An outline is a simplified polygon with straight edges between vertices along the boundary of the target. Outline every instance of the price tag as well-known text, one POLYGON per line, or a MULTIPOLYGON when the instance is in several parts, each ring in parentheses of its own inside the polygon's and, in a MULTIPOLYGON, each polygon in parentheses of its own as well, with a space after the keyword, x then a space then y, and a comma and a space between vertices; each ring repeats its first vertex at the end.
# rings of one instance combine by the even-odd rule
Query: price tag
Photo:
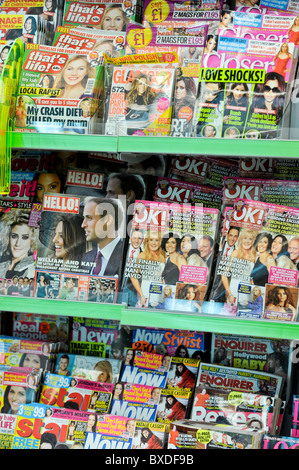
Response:
POLYGON ((139 48, 143 48, 149 45, 152 39, 152 31, 150 28, 146 28, 142 29, 138 28, 136 29, 132 29, 128 32, 127 37, 127 41, 130 46, 137 49, 139 48))
POLYGON ((170 13, 170 9, 168 4, 162 0, 163 1, 158 1, 152 0, 148 5, 145 10, 145 19, 151 23, 158 24, 166 20, 170 13))

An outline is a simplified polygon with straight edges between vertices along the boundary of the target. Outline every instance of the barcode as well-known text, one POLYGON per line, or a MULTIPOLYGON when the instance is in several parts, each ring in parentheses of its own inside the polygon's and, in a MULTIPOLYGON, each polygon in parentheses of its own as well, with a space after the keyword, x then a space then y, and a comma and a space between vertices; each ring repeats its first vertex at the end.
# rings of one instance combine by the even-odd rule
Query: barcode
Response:
POLYGON ((84 94, 92 94, 92 93, 94 86, 95 80, 93 79, 88 79, 86 85, 84 94))

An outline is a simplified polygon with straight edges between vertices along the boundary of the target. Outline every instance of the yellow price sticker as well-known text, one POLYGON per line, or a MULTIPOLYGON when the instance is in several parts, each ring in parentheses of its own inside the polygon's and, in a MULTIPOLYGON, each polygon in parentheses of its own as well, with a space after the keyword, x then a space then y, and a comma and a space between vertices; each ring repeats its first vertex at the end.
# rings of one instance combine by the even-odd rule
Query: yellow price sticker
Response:
POLYGON ((206 429, 198 429, 196 433, 196 437, 199 443, 203 444, 207 444, 212 440, 212 436, 210 431, 206 429))
POLYGON ((244 400, 244 397, 242 392, 238 392, 234 391, 234 392, 229 393, 228 398, 228 402, 233 406, 237 406, 241 404, 244 400))
POLYGON ((130 46, 136 49, 145 47, 149 45, 152 39, 152 31, 150 28, 146 28, 142 29, 138 28, 136 29, 132 29, 128 32, 127 37, 127 41, 130 46))
POLYGON ((164 1, 163 0, 159 1, 152 0, 148 5, 145 10, 145 17, 147 21, 154 24, 158 24, 166 20, 170 13, 170 8, 168 4, 164 1))

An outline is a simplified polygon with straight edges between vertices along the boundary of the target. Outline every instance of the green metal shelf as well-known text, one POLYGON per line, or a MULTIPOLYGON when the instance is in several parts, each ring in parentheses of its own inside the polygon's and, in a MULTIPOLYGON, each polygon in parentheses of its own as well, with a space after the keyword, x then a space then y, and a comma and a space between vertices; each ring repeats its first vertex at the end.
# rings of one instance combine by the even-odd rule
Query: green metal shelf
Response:
POLYGON ((293 158, 299 157, 299 140, 274 140, 268 141, 264 140, 258 141, 252 140, 210 139, 163 137, 115 136, 89 135, 57 134, 25 133, 16 132, 11 132, 11 141, 12 148, 21 149, 33 149, 108 152, 112 153, 119 152, 178 154, 196 154, 222 156, 245 156, 258 157, 293 158))
POLYGON ((123 306, 119 304, 100 304, 85 302, 75 302, 63 300, 45 299, 18 297, 1 296, 0 301, 0 310, 4 311, 17 312, 39 313, 40 314, 59 315, 83 317, 90 318, 95 318, 99 317, 105 319, 120 320, 123 306))
POLYGON ((117 320, 126 325, 146 327, 167 328, 172 328, 185 330, 211 332, 227 334, 235 334, 251 336, 297 340, 299 340, 299 323, 294 323, 274 322, 259 320, 247 320, 239 318, 225 317, 218 315, 196 314, 190 313, 159 311, 144 309, 129 308, 124 304, 106 304, 83 302, 75 302, 59 300, 32 298, 1 296, 0 301, 0 310, 11 312, 22 312, 92 318, 99 318, 117 320))
POLYGON ((299 339, 299 323, 292 323, 274 322, 259 320, 247 320, 239 318, 225 317, 214 315, 202 315, 179 313, 142 310, 130 308, 123 308, 121 316, 121 322, 126 325, 130 325, 146 327, 169 328, 181 329, 206 332, 228 334, 236 334, 250 336, 263 337, 294 340, 299 339))

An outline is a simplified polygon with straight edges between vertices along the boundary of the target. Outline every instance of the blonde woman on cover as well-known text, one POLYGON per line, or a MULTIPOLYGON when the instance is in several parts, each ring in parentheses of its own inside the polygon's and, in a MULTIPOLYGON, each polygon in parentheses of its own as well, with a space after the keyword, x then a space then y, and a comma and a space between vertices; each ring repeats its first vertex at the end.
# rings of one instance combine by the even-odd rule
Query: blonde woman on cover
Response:
POLYGON ((129 21, 129 19, 125 14, 124 10, 122 8, 122 4, 110 4, 106 8, 101 21, 99 25, 99 29, 103 30, 126 31, 127 26, 129 21))
POLYGON ((283 43, 280 48, 280 49, 274 57, 273 62, 274 60, 275 66, 275 67, 273 71, 281 75, 285 78, 286 74, 289 70, 288 66, 289 62, 292 58, 292 54, 289 51, 289 47, 287 43, 283 43))
POLYGON ((96 377, 98 378, 94 379, 98 382, 107 383, 113 383, 113 375, 111 363, 107 360, 104 360, 100 361, 95 365, 93 370, 97 372, 96 377))
MULTIPOLYGON (((160 268, 156 271, 155 269, 155 277, 161 276, 161 283, 162 281, 162 272, 165 265, 166 257, 166 252, 161 248, 162 239, 161 232, 148 231, 144 239, 143 244, 143 250, 138 256, 136 262, 138 266, 139 263, 142 268, 146 267, 146 264, 142 264, 143 261, 149 261, 153 262, 151 267, 160 268)), ((147 306, 148 299, 146 296, 148 292, 149 284, 152 282, 151 275, 146 275, 144 274, 141 283, 138 278, 130 277, 131 281, 137 293, 138 303, 143 307, 147 306)))
POLYGON ((296 16, 292 25, 288 31, 288 33, 287 33, 289 37, 288 41, 295 44, 295 46, 299 45, 299 16, 296 16))
POLYGON ((3 249, 0 265, 0 278, 11 279, 15 276, 20 277, 25 277, 34 278, 35 270, 35 261, 33 255, 37 248, 38 238, 38 229, 28 225, 30 214, 30 210, 24 209, 11 209, 2 216, 0 224, 0 237, 3 249))
POLYGON ((27 111, 25 101, 23 97, 24 96, 19 96, 17 100, 17 104, 15 112, 15 126, 18 127, 26 127, 26 123, 27 111))
MULTIPOLYGON (((238 285, 241 280, 245 282, 250 282, 250 275, 254 265, 256 259, 257 253, 254 247, 254 243, 258 232, 255 230, 246 228, 242 230, 242 231, 239 237, 237 247, 232 253, 229 259, 230 262, 238 267, 238 271, 242 267, 242 276, 239 274, 234 274, 232 271, 230 276, 221 275, 222 282, 226 292, 226 299, 231 305, 235 304, 236 300, 236 296, 238 285), (240 263, 238 266, 238 260, 243 260, 248 262, 244 265, 240 263)), ((229 272, 231 269, 229 266, 229 272)))
POLYGON ((59 94, 59 98, 68 99, 81 99, 84 95, 85 89, 88 79, 96 77, 96 71, 95 67, 91 67, 85 55, 71 55, 68 59, 61 72, 58 74, 54 84, 54 89, 61 89, 61 93, 59 94))

